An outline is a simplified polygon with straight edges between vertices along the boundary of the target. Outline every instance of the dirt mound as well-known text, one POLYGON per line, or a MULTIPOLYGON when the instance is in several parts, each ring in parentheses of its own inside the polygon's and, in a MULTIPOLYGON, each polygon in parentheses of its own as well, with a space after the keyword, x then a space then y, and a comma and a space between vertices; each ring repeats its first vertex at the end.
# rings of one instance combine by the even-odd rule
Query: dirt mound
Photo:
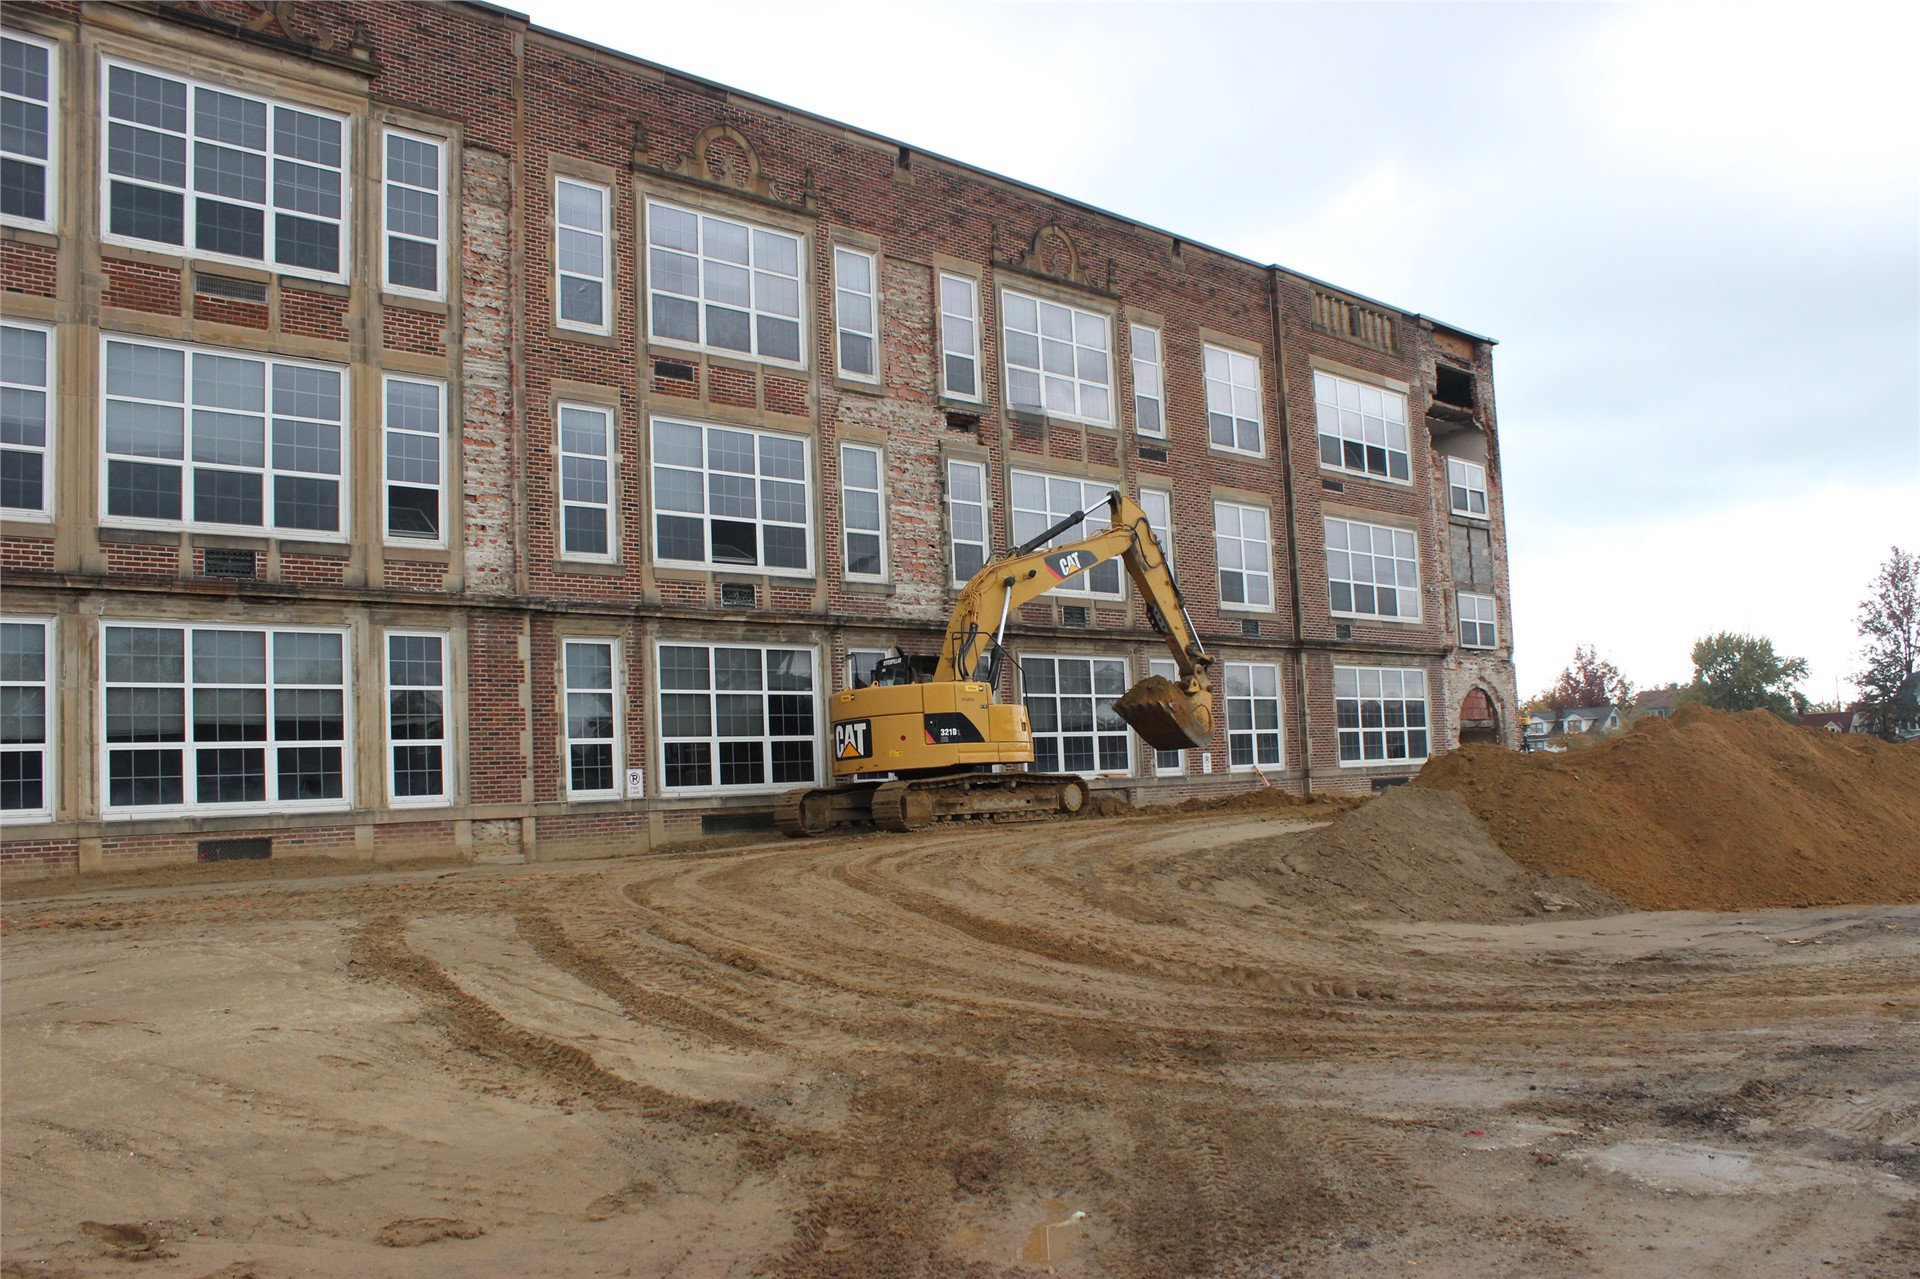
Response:
MULTIPOLYGON (((1326 816, 1355 806, 1365 801, 1347 797, 1318 795, 1305 798, 1277 787, 1268 786, 1255 789, 1239 790, 1226 795, 1195 797, 1164 808, 1148 808, 1145 812, 1168 811, 1183 813, 1218 813, 1253 812, 1288 809, 1325 810, 1326 816)), ((1296 814, 1304 819, 1313 820, 1321 818, 1322 813, 1309 811, 1296 814)))
POLYGON ((1647 719, 1627 733, 1575 753, 1522 755, 1487 745, 1469 746, 1429 762, 1412 785, 1462 797, 1507 855, 1531 869, 1580 878, 1642 908, 1739 910, 1763 907, 1920 901, 1920 748, 1801 728, 1764 711, 1730 715, 1691 705, 1669 720, 1647 719))
POLYGON ((1333 917, 1495 922, 1561 910, 1571 914, 1604 914, 1626 909, 1624 904, 1580 882, 1529 871, 1502 853, 1465 804, 1453 794, 1400 787, 1338 817, 1326 827, 1253 841, 1229 853, 1238 868, 1292 905, 1333 917))

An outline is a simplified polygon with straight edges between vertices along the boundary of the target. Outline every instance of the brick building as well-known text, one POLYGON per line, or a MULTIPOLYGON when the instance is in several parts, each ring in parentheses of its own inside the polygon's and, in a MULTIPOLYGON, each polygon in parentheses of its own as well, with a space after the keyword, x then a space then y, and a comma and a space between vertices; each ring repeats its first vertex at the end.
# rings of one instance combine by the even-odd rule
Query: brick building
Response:
POLYGON ((1225 713, 1212 748, 1158 756, 1129 737, 1105 706, 1165 654, 1114 565, 1024 608, 1008 633, 1021 661, 1000 692, 1031 706, 1041 766, 1081 771, 1144 802, 1266 782, 1298 791, 1368 790, 1469 736, 1518 741, 1489 340, 888 140, 528 25, 521 15, 479 4, 9 3, 5 15, 0 241, 3 307, 0 562, 5 574, 0 775, 8 875, 264 852, 386 857, 450 850, 479 859, 600 855, 763 820, 777 791, 825 777, 825 698, 886 649, 933 650, 957 585, 990 556, 1121 487, 1159 524, 1216 667, 1225 713))

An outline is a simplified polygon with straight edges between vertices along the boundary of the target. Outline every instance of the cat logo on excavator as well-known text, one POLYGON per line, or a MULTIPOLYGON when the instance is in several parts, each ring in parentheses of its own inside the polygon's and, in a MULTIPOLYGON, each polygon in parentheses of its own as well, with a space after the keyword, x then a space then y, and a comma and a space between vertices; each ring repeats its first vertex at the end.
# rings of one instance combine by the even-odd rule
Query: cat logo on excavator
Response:
POLYGON ((835 754, 837 758, 846 759, 868 758, 872 755, 871 724, 870 719, 861 719, 833 723, 835 754))
POLYGON ((1083 552, 1073 550, 1046 557, 1044 561, 1048 568, 1058 579, 1063 581, 1081 571, 1083 567, 1083 552))

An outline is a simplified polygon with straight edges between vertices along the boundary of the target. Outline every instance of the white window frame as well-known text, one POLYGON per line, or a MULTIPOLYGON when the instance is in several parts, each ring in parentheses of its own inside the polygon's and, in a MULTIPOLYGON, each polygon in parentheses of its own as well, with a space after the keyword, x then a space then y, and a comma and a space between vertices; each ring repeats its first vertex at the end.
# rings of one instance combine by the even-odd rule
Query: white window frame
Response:
MULTIPOLYGON (((354 637, 351 627, 328 627, 175 622, 104 617, 96 628, 101 647, 95 727, 97 744, 96 763, 101 817, 107 821, 234 813, 246 815, 291 812, 324 812, 350 810, 355 803, 356 759, 354 637), (266 636, 266 679, 265 688, 268 731, 264 739, 252 744, 265 753, 266 776, 271 780, 265 800, 228 803, 204 803, 184 797, 194 794, 198 779, 195 755, 193 693, 197 687, 236 687, 231 685, 197 685, 193 678, 193 633, 200 630, 257 632, 266 636), (326 634, 340 637, 342 657, 342 737, 322 744, 339 746, 341 762, 341 797, 304 800, 274 798, 273 791, 277 785, 277 752, 283 745, 272 731, 277 715, 274 695, 283 687, 273 677, 275 637, 284 634, 326 634), (113 744, 107 739, 108 687, 182 688, 184 726, 178 742, 113 744), (106 633, 113 628, 176 631, 183 635, 183 680, 177 684, 108 684, 106 664, 106 633), (177 750, 182 757, 182 804, 118 806, 111 804, 111 756, 115 751, 177 750)), ((326 688, 330 685, 287 685, 292 688, 326 688)), ((299 749, 298 740, 283 744, 299 749)))
MULTIPOLYGON (((1182 749, 1173 751, 1151 750, 1153 776, 1158 777, 1184 777, 1187 771, 1187 752, 1182 749)), ((1149 674, 1177 683, 1179 679, 1177 663, 1170 658, 1156 658, 1149 661, 1149 674)))
MULTIPOLYGON (((1086 510, 1092 519, 1098 507, 1105 507, 1104 496, 1117 486, 1085 477, 1067 476, 1015 467, 1008 476, 1008 500, 1010 545, 1018 547, 1076 511, 1086 510), (1021 506, 1018 494, 1022 480, 1039 480, 1047 499, 1045 509, 1021 506), (1080 496, 1069 509, 1056 509, 1055 497, 1057 485, 1073 485, 1080 496), (1022 531, 1020 524, 1022 516, 1029 518, 1029 531, 1022 531), (1031 522, 1037 516, 1037 526, 1031 522)), ((1125 599, 1127 576, 1118 556, 1068 577, 1053 588, 1055 594, 1118 603, 1125 599), (1092 584, 1094 572, 1115 582, 1112 591, 1096 589, 1092 584)), ((1050 547, 1084 540, 1098 529, 1089 530, 1084 522, 1066 530, 1046 544, 1050 547)))
POLYGON ((1265 457, 1264 397, 1261 361, 1256 357, 1220 345, 1203 343, 1203 373, 1205 386, 1209 447, 1216 451, 1255 457, 1265 457), (1257 447, 1248 449, 1239 442, 1243 424, 1252 426, 1257 447), (1223 444, 1215 437, 1216 419, 1225 421, 1231 440, 1223 444))
POLYGON ((561 764, 564 792, 570 800, 617 799, 625 797, 624 742, 624 687, 621 640, 614 637, 582 635, 561 635, 560 640, 560 708, 561 764), (573 695, 592 696, 605 693, 610 703, 612 723, 611 737, 573 737, 570 704, 573 695), (573 748, 577 745, 593 746, 609 742, 611 749, 610 788, 576 789, 573 784, 573 748), (575 684, 570 649, 575 645, 603 647, 608 650, 609 686, 604 689, 575 684))
POLYGON ((835 326, 836 369, 841 378, 878 385, 882 379, 881 347, 879 341, 879 259, 877 253, 837 244, 834 248, 835 326), (847 337, 865 338, 870 345, 871 370, 862 372, 848 368, 847 360, 847 337), (867 266, 869 288, 864 291, 846 285, 843 258, 863 261, 867 266), (856 322, 849 323, 849 300, 867 303, 867 327, 861 329, 856 322))
POLYGON ((56 452, 58 437, 58 414, 57 331, 51 327, 7 318, 0 327, 38 333, 45 342, 45 383, 37 386, 28 383, 0 382, 5 388, 41 392, 44 404, 43 443, 38 447, 0 442, 0 450, 21 453, 35 453, 41 458, 41 505, 38 509, 19 507, 0 507, 0 516, 8 520, 44 522, 53 520, 56 507, 56 452))
POLYGON ((382 655, 382 682, 385 695, 386 785, 389 806, 395 808, 419 808, 444 807, 452 803, 452 746, 455 736, 452 721, 451 675, 452 661, 451 636, 446 632, 427 630, 394 629, 385 631, 382 655), (393 731, 393 700, 398 693, 438 693, 442 735, 437 738, 396 738, 393 731), (393 679, 394 640, 431 640, 439 645, 440 680, 438 684, 396 684, 393 679), (425 796, 401 796, 396 785, 399 751, 429 747, 440 750, 440 781, 438 794, 425 796))
POLYGON ((849 648, 842 674, 841 691, 850 691, 856 687, 855 679, 859 668, 859 658, 868 657, 873 658, 873 662, 869 667, 869 678, 873 667, 889 656, 889 651, 884 649, 849 648))
POLYGON ((1225 713, 1228 771, 1242 773, 1260 772, 1267 769, 1284 770, 1286 755, 1282 690, 1279 665, 1272 663, 1226 662, 1222 671, 1220 688, 1225 713), (1260 711, 1266 703, 1271 703, 1272 721, 1271 733, 1276 758, 1270 761, 1259 759, 1261 741, 1270 731, 1260 724, 1260 711), (1246 763, 1235 762, 1236 747, 1243 741, 1250 743, 1252 758, 1246 763), (1272 690, 1269 696, 1260 687, 1262 674, 1271 678, 1272 690), (1245 681, 1246 693, 1235 692, 1236 675, 1245 681), (1244 727, 1236 726, 1236 715, 1243 711, 1247 721, 1244 727))
MULTIPOLYGON (((354 121, 347 116, 298 102, 207 81, 125 59, 102 56, 99 83, 100 154, 99 197, 101 242, 155 251, 187 260, 234 264, 294 277, 348 283, 355 249, 353 197, 357 170, 353 151, 354 121), (201 89, 265 104, 269 110, 269 134, 273 132, 274 110, 280 107, 337 122, 340 130, 340 216, 337 220, 297 210, 288 210, 289 216, 337 224, 339 269, 331 272, 279 262, 272 254, 277 241, 278 208, 273 202, 275 176, 272 170, 281 158, 273 149, 270 135, 266 157, 269 161, 262 224, 263 256, 257 259, 199 249, 191 243, 197 225, 194 150, 196 143, 221 144, 196 137, 194 98, 201 89), (149 240, 111 232, 111 185, 116 176, 110 170, 110 83, 114 67, 181 83, 188 88, 188 123, 184 138, 187 145, 187 180, 182 188, 148 180, 127 179, 149 189, 177 191, 182 195, 182 244, 149 240)), ((220 197, 209 197, 253 207, 251 202, 220 197)), ((295 163, 323 169, 327 167, 296 159, 295 163)))
POLYGON ((1171 569, 1176 561, 1173 535, 1173 491, 1143 484, 1139 490, 1139 505, 1147 520, 1150 529, 1162 548, 1167 566, 1171 569))
POLYGON ((57 678, 60 650, 57 641, 57 621, 53 617, 0 614, 0 623, 40 628, 42 635, 42 668, 40 681, 6 679, 0 670, 0 678, 8 688, 40 689, 42 694, 42 740, 37 744, 28 742, 0 744, 0 752, 9 755, 40 755, 41 803, 38 807, 0 809, 0 820, 9 825, 51 819, 57 806, 57 749, 56 736, 58 724, 56 696, 61 681, 57 678))
POLYGON ((1450 514, 1483 521, 1490 518, 1488 500, 1486 467, 1465 459, 1447 457, 1446 464, 1450 514), (1474 498, 1478 498, 1478 510, 1473 509, 1474 498))
POLYGON ((612 194, 609 188, 601 184, 562 174, 555 174, 550 192, 551 200, 553 270, 551 275, 554 323, 560 329, 603 335, 611 334, 613 325, 612 218, 612 194), (563 232, 583 236, 598 236, 600 252, 599 272, 597 277, 561 266, 561 245, 563 232), (594 282, 600 285, 599 319, 594 323, 565 316, 565 282, 569 277, 594 282), (597 229, 563 223, 561 216, 561 191, 562 187, 572 187, 595 196, 599 201, 600 225, 597 229))
POLYGON ((1318 447, 1321 468, 1382 482, 1410 486, 1412 482, 1410 434, 1406 395, 1396 390, 1318 370, 1313 370, 1318 447), (1373 470, 1369 450, 1379 449, 1381 470, 1373 470), (1403 474, 1394 475, 1396 455, 1403 474), (1338 453, 1339 461, 1328 460, 1329 451, 1338 453), (1352 464, 1358 449, 1359 465, 1352 464))
POLYGON ((665 566, 782 577, 812 577, 816 562, 816 507, 814 496, 812 442, 804 436, 656 414, 650 421, 649 488, 653 511, 652 542, 654 563, 665 566), (718 431, 749 436, 754 440, 753 509, 752 516, 717 516, 713 510, 714 476, 746 474, 714 470, 712 463, 710 433, 718 431), (731 523, 752 525, 755 531, 755 564, 714 560, 712 524, 717 518, 731 523), (663 551, 659 520, 664 518, 698 519, 702 524, 703 560, 669 558, 663 551), (694 512, 662 508, 659 487, 661 469, 699 474, 702 511, 694 512), (767 528, 802 529, 806 556, 802 566, 770 566, 765 563, 767 528), (700 431, 701 456, 698 468, 682 462, 662 460, 658 434, 663 425, 700 431), (799 484, 806 519, 803 524, 765 518, 765 484, 799 484), (762 440, 773 440, 800 447, 799 477, 765 474, 761 469, 762 440))
POLYGON ((703 352, 790 368, 805 368, 808 355, 808 241, 806 235, 743 219, 650 198, 647 202, 647 342, 662 346, 703 352), (710 264, 746 270, 750 280, 747 304, 716 303, 707 296, 707 268, 710 264), (697 295, 663 287, 653 259, 656 251, 693 258, 700 278, 697 295), (744 349, 712 343, 708 333, 708 310, 717 304, 724 310, 744 312, 748 320, 748 347, 744 349), (695 249, 655 243, 656 211, 663 210, 695 218, 700 228, 695 249), (691 303, 695 306, 697 341, 661 334, 656 302, 661 298, 691 303), (748 246, 747 263, 708 255, 706 224, 715 223, 744 229, 748 246), (797 325, 795 356, 791 359, 761 351, 761 318, 797 325), (756 244, 758 235, 792 242, 796 270, 790 274, 765 262, 756 244), (780 281, 791 281, 797 293, 796 314, 791 315, 761 306, 761 289, 780 281))
POLYGON ((446 383, 436 379, 389 374, 383 377, 382 402, 383 419, 382 476, 382 524, 386 546, 445 549, 448 545, 448 444, 446 383), (392 448, 396 437, 426 437, 430 433, 394 424, 391 390, 397 384, 429 388, 434 394, 436 430, 432 435, 436 448, 436 480, 431 484, 413 480, 397 480, 392 473, 392 448), (410 489, 431 490, 436 494, 436 533, 431 538, 396 532, 393 526, 392 492, 396 486, 410 489))
POLYGON ((1217 499, 1213 503, 1216 558, 1216 585, 1222 610, 1268 613, 1275 611, 1271 512, 1266 507, 1217 499), (1241 601, 1227 599, 1226 576, 1230 571, 1242 576, 1241 601), (1265 604, 1246 601, 1248 583, 1254 580, 1265 581, 1265 604), (1247 535, 1247 520, 1250 515, 1258 517, 1262 534, 1257 538, 1247 535), (1247 565, 1248 548, 1260 546, 1260 568, 1247 565), (1240 559, 1238 567, 1228 567, 1230 558, 1240 559), (1237 551, 1237 555, 1229 556, 1229 547, 1237 551), (1231 527, 1226 521, 1231 515, 1231 527))
POLYGON ((1051 418, 1110 428, 1116 425, 1113 325, 1112 316, 1010 288, 1002 288, 1000 299, 1003 369, 1008 409, 1031 411, 1051 418), (1047 342, 1067 346, 1074 369, 1070 375, 1045 370, 1047 342), (1043 317, 1048 310, 1067 312, 1071 336, 1064 340, 1044 334, 1046 323, 1043 317), (1073 393, 1074 408, 1053 408, 1048 398, 1049 383, 1069 386, 1073 393), (1097 356, 1105 366, 1104 381, 1084 375, 1083 352, 1097 356), (1035 381, 1037 400, 1016 399, 1019 374, 1031 376, 1035 381), (1016 362, 1016 338, 1031 337, 1034 344, 1033 363, 1016 362), (1035 309, 1034 328, 1016 328, 1014 318, 1021 305, 1030 303, 1035 309), (1095 390, 1105 397, 1106 411, 1102 415, 1086 405, 1086 391, 1095 390), (1097 326, 1098 344, 1084 339, 1097 326), (1082 319, 1093 322, 1083 326, 1082 319))
POLYGON ((1413 530, 1391 525, 1376 525, 1334 516, 1325 516, 1324 522, 1330 613, 1337 617, 1350 617, 1399 623, 1416 623, 1422 620, 1422 587, 1420 579, 1418 534, 1413 530), (1390 557, 1395 566, 1396 611, 1391 613, 1378 610, 1378 597, 1378 560, 1390 557), (1370 576, 1365 582, 1357 580, 1352 567, 1352 538, 1356 529, 1366 529, 1369 535, 1370 576), (1383 557, 1371 547, 1381 531, 1391 535, 1393 549, 1391 556, 1383 557), (1371 611, 1358 608, 1359 590, 1366 587, 1374 596, 1375 606, 1371 611), (1345 610, 1338 606, 1335 587, 1347 585, 1352 602, 1345 610), (1413 581, 1410 586, 1399 584, 1399 565, 1411 564, 1413 581), (1408 597, 1412 602, 1412 612, 1398 611, 1398 602, 1408 597), (1348 565, 1344 575, 1336 572, 1343 560, 1348 565))
POLYGON ((445 300, 448 286, 447 221, 449 140, 401 128, 385 128, 381 135, 381 162, 382 184, 380 257, 383 288, 391 294, 433 300, 445 300), (392 189, 426 191, 413 183, 399 181, 393 176, 391 162, 391 140, 396 138, 434 148, 437 183, 430 193, 435 199, 435 227, 433 239, 429 240, 413 232, 398 230, 392 224, 392 189), (433 249, 436 287, 429 290, 397 283, 392 278, 392 243, 396 239, 412 243, 429 244, 433 249))
POLYGON ((991 548, 990 499, 987 470, 984 463, 964 459, 948 458, 946 466, 946 500, 948 523, 949 581, 954 588, 966 585, 980 570, 961 576, 958 548, 962 546, 980 547, 982 568, 993 559, 991 548), (962 508, 977 509, 980 534, 979 540, 960 538, 955 512, 962 508), (956 494, 955 475, 962 472, 971 474, 977 482, 980 496, 978 502, 960 499, 956 494))
MULTIPOLYGON (((4 38, 44 49, 47 54, 47 99, 38 103, 47 114, 47 154, 44 159, 11 152, 5 153, 7 157, 20 163, 39 166, 42 173, 44 218, 34 219, 13 215, 0 215, 0 223, 55 233, 59 217, 57 203, 59 185, 55 163, 60 154, 60 103, 59 64, 61 48, 59 44, 9 27, 4 32, 4 38)), ((31 104, 37 100, 7 92, 6 98, 31 104)))
POLYGON ((977 403, 984 402, 985 393, 982 360, 980 285, 976 278, 951 272, 939 272, 936 285, 940 320, 939 335, 940 368, 939 383, 942 395, 951 399, 977 403), (971 392, 954 388, 948 361, 957 359, 965 361, 972 370, 974 387, 971 392), (949 307, 947 286, 949 282, 964 290, 970 313, 964 314, 949 307))
POLYGON ((656 735, 659 794, 669 796, 777 793, 798 786, 818 784, 827 772, 822 750, 823 733, 822 664, 818 649, 804 645, 712 643, 694 640, 661 639, 654 644, 654 710, 659 731, 656 735), (764 748, 761 758, 765 780, 757 783, 727 784, 720 782, 720 746, 723 741, 757 742, 764 748), (729 693, 759 696, 762 734, 758 737, 724 737, 720 734, 718 697, 729 693), (752 651, 760 654, 760 688, 756 690, 725 690, 716 688, 715 655, 718 650, 752 651), (704 690, 667 688, 660 653, 669 648, 705 650, 707 686, 704 690), (705 738, 668 734, 663 698, 668 695, 701 696, 707 696, 708 734, 705 738), (673 744, 703 744, 708 746, 708 784, 672 786, 668 777, 667 750, 673 744), (812 722, 810 739, 794 734, 774 734, 767 700, 776 694, 806 697, 812 722), (805 690, 775 690, 766 688, 766 657, 773 653, 791 653, 805 656, 810 687, 805 690), (793 743, 808 739, 810 778, 773 780, 773 746, 779 742, 793 743))
POLYGON ((843 567, 847 579, 884 582, 889 579, 890 565, 888 553, 886 483, 887 476, 885 451, 878 446, 844 442, 840 445, 841 459, 840 469, 843 567), (874 573, 856 573, 852 567, 854 557, 850 541, 855 534, 874 537, 878 545, 878 571, 874 573), (849 493, 872 493, 876 527, 855 529, 848 497, 849 493), (850 482, 847 461, 848 455, 856 453, 871 455, 876 480, 872 487, 854 485, 850 482))
POLYGON ((1038 772, 1063 773, 1076 772, 1083 777, 1130 776, 1133 770, 1132 732, 1116 717, 1108 728, 1100 726, 1099 701, 1116 701, 1130 685, 1126 658, 1081 654, 1034 654, 1020 657, 1020 699, 1032 721, 1034 697, 1052 698, 1057 713, 1066 697, 1085 698, 1090 704, 1092 727, 1085 730, 1069 730, 1060 726, 1063 718, 1056 713, 1054 729, 1034 728, 1035 758, 1033 769, 1038 772), (1065 753, 1067 737, 1091 737, 1094 754, 1094 768, 1084 771, 1068 768, 1065 753), (1087 663, 1090 692, 1069 694, 1060 690, 1060 663, 1087 663), (1120 742, 1126 755, 1120 765, 1113 767, 1100 767, 1101 739, 1120 742), (1029 682, 1042 663, 1052 663, 1053 690, 1030 691, 1029 682), (1119 678, 1117 690, 1106 694, 1099 691, 1101 666, 1118 668, 1119 678), (1046 767, 1042 761, 1045 740, 1053 738, 1056 767, 1046 767))
POLYGON ((1338 665, 1333 668, 1337 756, 1341 768, 1376 767, 1402 767, 1419 764, 1431 756, 1432 730, 1426 673, 1423 669, 1338 665), (1367 757, 1368 736, 1379 733, 1382 755, 1367 757), (1401 725, 1388 726, 1388 703, 1399 704, 1401 725), (1369 703, 1379 711, 1375 724, 1367 723, 1369 703), (1390 755, 1396 733, 1403 753, 1397 757, 1390 755), (1418 703, 1418 725, 1405 722, 1414 717, 1409 708, 1418 703), (1358 758, 1348 758, 1349 745, 1358 751, 1358 758), (1406 691, 1417 684, 1417 698, 1406 691), (1417 743, 1421 753, 1412 753, 1417 743))
MULTIPOLYGON (((97 480, 102 523, 107 526, 257 535, 316 542, 349 542, 353 536, 353 377, 351 367, 244 350, 173 342, 132 335, 102 332, 99 337, 100 377, 96 400, 99 424, 97 480), (107 446, 108 348, 115 343, 183 352, 182 449, 179 459, 152 458, 133 454, 109 454, 107 446), (261 363, 267 369, 263 417, 264 465, 257 467, 197 462, 193 457, 193 358, 196 354, 261 363), (337 475, 282 469, 275 466, 273 369, 280 366, 318 370, 339 375, 340 392, 340 463, 337 475), (177 467, 181 478, 181 517, 174 520, 108 513, 110 464, 114 460, 177 467), (193 471, 199 466, 257 473, 262 476, 262 522, 258 525, 226 524, 194 519, 188 514, 194 507, 193 471), (271 518, 277 503, 274 480, 283 475, 333 481, 338 485, 337 531, 278 525, 271 518)), ((152 397, 112 397, 139 403, 171 405, 152 397)))
POLYGON ((619 458, 616 414, 611 406, 586 402, 561 400, 555 406, 556 488, 556 548, 561 560, 591 563, 612 563, 617 561, 620 543, 617 519, 619 458), (570 508, 603 510, 607 545, 604 553, 567 550, 567 516, 570 508), (565 448, 566 422, 569 414, 591 414, 599 417, 604 425, 605 453, 596 455, 565 448), (603 466, 606 499, 601 502, 569 498, 566 493, 568 459, 603 466))
POLYGON ((1498 647, 1497 603, 1494 596, 1467 592, 1458 592, 1458 601, 1460 643, 1462 648, 1492 649, 1498 647), (1473 639, 1469 639, 1469 627, 1473 627, 1473 639))
POLYGON ((1161 330, 1155 327, 1136 323, 1130 325, 1129 342, 1133 390, 1135 431, 1138 436, 1164 438, 1167 433, 1164 364, 1164 342, 1161 330), (1158 423, 1152 429, 1145 424, 1141 410, 1142 401, 1150 401, 1158 423), (1141 354, 1143 345, 1151 347, 1151 353, 1145 356, 1141 354))

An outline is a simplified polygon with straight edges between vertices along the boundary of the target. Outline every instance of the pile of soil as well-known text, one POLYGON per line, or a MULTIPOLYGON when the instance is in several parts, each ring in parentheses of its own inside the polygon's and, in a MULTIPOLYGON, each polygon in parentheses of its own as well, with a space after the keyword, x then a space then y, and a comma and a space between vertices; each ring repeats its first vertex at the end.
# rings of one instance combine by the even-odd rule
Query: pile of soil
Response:
POLYGON ((1729 715, 1690 705, 1670 719, 1646 719, 1628 732, 1574 753, 1521 755, 1490 745, 1471 745, 1431 761, 1411 785, 1461 796, 1507 856, 1534 870, 1581 878, 1641 908, 1722 910, 1920 901, 1920 747, 1799 727, 1764 711, 1729 715))
POLYGON ((1459 797, 1445 792, 1399 787, 1339 816, 1325 827, 1252 841, 1230 850, 1231 871, 1254 879, 1288 906, 1323 916, 1491 923, 1552 912, 1583 915, 1616 913, 1627 906, 1582 882, 1527 870, 1503 853, 1459 797))

